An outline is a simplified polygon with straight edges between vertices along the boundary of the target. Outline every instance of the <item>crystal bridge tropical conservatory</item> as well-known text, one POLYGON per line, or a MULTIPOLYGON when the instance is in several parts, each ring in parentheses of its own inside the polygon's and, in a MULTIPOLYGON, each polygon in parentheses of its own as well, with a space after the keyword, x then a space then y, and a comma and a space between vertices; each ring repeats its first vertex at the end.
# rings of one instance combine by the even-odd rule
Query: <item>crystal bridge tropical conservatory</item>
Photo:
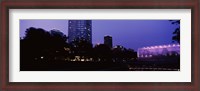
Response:
POLYGON ((137 54, 137 55, 139 59, 154 58, 161 57, 176 56, 180 56, 180 45, 178 44, 170 44, 166 45, 161 45, 151 46, 140 48, 138 49, 137 54))

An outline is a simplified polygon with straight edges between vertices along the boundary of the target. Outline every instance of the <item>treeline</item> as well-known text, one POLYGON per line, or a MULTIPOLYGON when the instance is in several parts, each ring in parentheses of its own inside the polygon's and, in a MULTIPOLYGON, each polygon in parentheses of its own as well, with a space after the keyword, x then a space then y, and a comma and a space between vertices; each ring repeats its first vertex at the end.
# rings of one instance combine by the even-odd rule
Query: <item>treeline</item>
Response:
POLYGON ((31 27, 25 31, 25 36, 22 38, 20 38, 20 59, 21 65, 25 65, 44 62, 42 63, 56 63, 61 62, 76 61, 80 61, 101 62, 123 62, 128 60, 132 60, 136 59, 137 55, 137 53, 132 49, 127 49, 121 46, 115 48, 111 48, 108 46, 104 44, 95 45, 94 48, 92 44, 82 39, 78 39, 72 43, 68 43, 67 41, 68 37, 64 34, 58 30, 45 31, 44 29, 31 27))

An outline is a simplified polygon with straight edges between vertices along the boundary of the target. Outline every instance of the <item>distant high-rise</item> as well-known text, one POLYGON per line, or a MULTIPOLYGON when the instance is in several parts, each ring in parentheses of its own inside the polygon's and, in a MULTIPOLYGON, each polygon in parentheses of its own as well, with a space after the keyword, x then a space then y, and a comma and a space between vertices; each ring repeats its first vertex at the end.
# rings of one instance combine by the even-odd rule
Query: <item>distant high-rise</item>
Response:
POLYGON ((111 49, 113 45, 112 41, 112 37, 110 36, 104 36, 104 44, 109 46, 111 49))
POLYGON ((68 23, 68 38, 69 36, 68 42, 70 43, 76 40, 81 40, 79 39, 87 41, 89 41, 87 42, 92 43, 92 21, 90 20, 69 20, 68 23))

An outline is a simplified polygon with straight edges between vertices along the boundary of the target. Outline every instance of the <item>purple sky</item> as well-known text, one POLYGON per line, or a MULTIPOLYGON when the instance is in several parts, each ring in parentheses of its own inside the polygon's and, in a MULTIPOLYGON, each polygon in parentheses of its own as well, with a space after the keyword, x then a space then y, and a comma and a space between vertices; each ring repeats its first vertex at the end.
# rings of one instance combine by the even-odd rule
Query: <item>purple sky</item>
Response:
MULTIPOLYGON (((92 40, 93 44, 102 43, 103 43, 104 35, 111 35, 113 38, 113 45, 121 45, 127 48, 131 48, 135 50, 136 50, 141 47, 166 44, 171 44, 172 42, 172 35, 173 31, 180 25, 175 25, 171 24, 171 22, 167 20, 92 20, 92 40)), ((24 37, 26 29, 30 27, 41 28, 48 31, 54 29, 60 30, 62 32, 67 35, 68 35, 68 20, 20 20, 20 37, 24 37)))

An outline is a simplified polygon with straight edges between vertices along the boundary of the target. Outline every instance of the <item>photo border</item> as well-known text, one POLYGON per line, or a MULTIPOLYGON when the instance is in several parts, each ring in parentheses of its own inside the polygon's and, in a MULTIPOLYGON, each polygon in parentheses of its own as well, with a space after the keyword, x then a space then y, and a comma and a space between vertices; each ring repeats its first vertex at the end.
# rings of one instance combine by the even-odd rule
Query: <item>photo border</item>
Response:
POLYGON ((56 2, 52 1, 48 2, 46 1, 42 2, 34 1, 19 1, 15 2, 11 0, 12 1, 2 1, 1 4, 1 60, 1 80, 0 80, 2 83, 0 84, 2 90, 18 90, 22 89, 41 90, 49 90, 53 89, 64 90, 154 90, 152 91, 159 90, 174 90, 199 91, 200 89, 198 86, 199 82, 199 70, 198 66, 199 54, 199 18, 198 19, 199 13, 199 7, 198 0, 180 1, 171 1, 167 2, 163 1, 159 2, 153 2, 153 0, 148 2, 138 1, 123 1, 123 2, 119 0, 115 1, 108 1, 104 0, 100 1, 72 1, 72 0, 56 2), (21 83, 17 82, 9 82, 9 71, 8 73, 9 67, 9 32, 8 34, 9 28, 9 12, 8 14, 9 9, 191 9, 192 11, 192 32, 192 75, 191 73, 192 77, 191 83, 187 82, 178 83, 176 82, 167 82, 169 83, 161 82, 147 82, 149 83, 141 82, 86 82, 79 82, 81 83, 73 82, 66 82, 62 83, 58 82, 46 83, 47 82, 41 83, 37 83, 25 82, 21 83))
POLYGON ((9 44, 10 42, 9 49, 9 57, 10 55, 9 64, 9 81, 12 82, 191 82, 191 9, 9 9, 9 44), (43 72, 37 71, 32 72, 30 71, 26 71, 20 72, 19 67, 20 63, 19 56, 19 38, 20 20, 23 19, 101 19, 99 20, 106 19, 117 19, 133 20, 131 19, 142 20, 158 20, 167 19, 169 24, 170 24, 169 20, 180 19, 181 21, 181 44, 181 53, 180 57, 181 61, 180 66, 181 64, 181 71, 177 72, 171 71, 143 71, 89 71, 56 71, 56 75, 54 71, 41 71, 43 72), (118 16, 112 16, 116 14, 118 16))

